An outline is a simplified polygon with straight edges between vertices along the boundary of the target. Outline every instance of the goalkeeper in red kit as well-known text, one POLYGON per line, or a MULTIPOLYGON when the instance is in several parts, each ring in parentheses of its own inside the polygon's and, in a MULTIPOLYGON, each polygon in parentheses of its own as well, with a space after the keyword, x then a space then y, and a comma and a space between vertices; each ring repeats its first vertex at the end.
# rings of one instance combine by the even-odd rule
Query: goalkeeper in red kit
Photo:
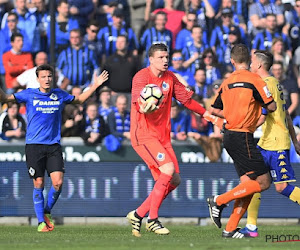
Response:
POLYGON ((132 234, 137 237, 141 236, 140 231, 142 220, 149 212, 146 229, 157 234, 162 235, 169 234, 169 230, 162 225, 158 218, 158 211, 165 197, 180 184, 179 168, 177 159, 171 144, 170 134, 171 130, 170 114, 172 99, 173 97, 180 102, 187 108, 209 119, 215 119, 201 105, 192 99, 193 91, 181 84, 174 74, 168 70, 169 56, 168 47, 162 43, 156 43, 151 46, 149 50, 149 56, 150 66, 141 70, 134 76, 132 86, 131 122, 130 126, 131 142, 134 149, 148 166, 156 182, 151 193, 141 205, 135 210, 128 213, 127 217, 132 226, 132 234), (157 107, 155 104, 141 102, 139 98, 141 90, 148 84, 155 84, 161 88, 164 97, 157 107))

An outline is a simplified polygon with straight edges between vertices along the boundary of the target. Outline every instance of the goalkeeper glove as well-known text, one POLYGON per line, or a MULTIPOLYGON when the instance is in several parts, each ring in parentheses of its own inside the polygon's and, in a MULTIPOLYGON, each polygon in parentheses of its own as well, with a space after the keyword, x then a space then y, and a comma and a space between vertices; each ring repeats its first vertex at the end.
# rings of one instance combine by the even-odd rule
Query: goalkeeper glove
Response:
POLYGON ((156 106, 153 102, 142 102, 139 97, 138 102, 140 108, 140 112, 143 113, 147 113, 145 114, 151 113, 159 108, 160 107, 156 106))

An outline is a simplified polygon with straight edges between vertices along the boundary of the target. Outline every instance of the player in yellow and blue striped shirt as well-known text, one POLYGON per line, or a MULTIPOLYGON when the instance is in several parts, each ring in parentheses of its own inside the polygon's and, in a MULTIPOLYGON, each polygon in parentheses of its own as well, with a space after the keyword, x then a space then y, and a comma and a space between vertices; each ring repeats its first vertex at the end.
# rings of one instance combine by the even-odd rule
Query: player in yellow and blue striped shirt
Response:
MULTIPOLYGON (((291 118, 285 107, 285 102, 281 85, 276 78, 270 76, 269 71, 273 63, 273 56, 269 51, 256 50, 252 56, 251 71, 261 76, 266 83, 268 88, 272 95, 277 105, 277 111, 270 113, 263 109, 261 117, 257 125, 258 128, 262 123, 263 134, 258 143, 258 147, 260 150, 266 164, 266 165, 270 167, 270 172, 277 192, 287 197, 300 205, 300 188, 292 185, 289 183, 296 181, 293 168, 291 167, 289 152, 291 139, 298 154, 300 154, 300 145, 297 141, 291 118)), ((261 194, 257 192, 253 197, 248 208, 247 226, 239 231, 247 237, 258 237, 257 226, 257 220, 261 194)))

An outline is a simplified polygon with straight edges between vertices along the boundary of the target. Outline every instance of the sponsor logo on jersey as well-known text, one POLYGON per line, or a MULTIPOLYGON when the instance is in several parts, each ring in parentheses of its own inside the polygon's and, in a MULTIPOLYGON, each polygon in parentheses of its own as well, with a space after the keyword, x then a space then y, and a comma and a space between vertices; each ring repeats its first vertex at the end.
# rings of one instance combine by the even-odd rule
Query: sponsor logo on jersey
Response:
POLYGON ((162 84, 162 89, 163 91, 167 91, 169 88, 169 84, 164 81, 162 84))
POLYGON ((282 154, 280 154, 278 158, 278 159, 282 159, 280 160, 285 159, 285 156, 282 154))
POLYGON ((271 97, 272 96, 270 91, 269 90, 267 86, 263 87, 263 89, 265 93, 267 98, 271 97))
POLYGON ((280 179, 284 179, 282 180, 287 179, 289 178, 289 177, 285 174, 281 176, 283 177, 280 179))
POLYGON ((33 100, 33 106, 39 105, 43 106, 41 105, 46 106, 51 106, 60 105, 60 101, 47 101, 33 100))
POLYGON ((165 154, 164 153, 160 153, 160 151, 157 155, 157 157, 156 157, 158 161, 164 161, 165 158, 165 154))

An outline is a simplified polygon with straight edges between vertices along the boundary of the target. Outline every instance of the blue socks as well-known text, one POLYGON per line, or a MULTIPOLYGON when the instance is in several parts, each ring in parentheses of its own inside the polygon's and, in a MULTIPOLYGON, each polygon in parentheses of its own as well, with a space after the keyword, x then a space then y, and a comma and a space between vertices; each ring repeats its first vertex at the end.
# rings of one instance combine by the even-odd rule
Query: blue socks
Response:
POLYGON ((52 185, 50 189, 51 190, 49 190, 47 202, 44 211, 45 209, 45 213, 50 213, 51 211, 51 210, 56 202, 61 192, 61 190, 57 191, 55 189, 52 185))
POLYGON ((44 199, 43 192, 44 188, 34 188, 33 191, 33 200, 35 212, 39 223, 44 222, 44 199))

